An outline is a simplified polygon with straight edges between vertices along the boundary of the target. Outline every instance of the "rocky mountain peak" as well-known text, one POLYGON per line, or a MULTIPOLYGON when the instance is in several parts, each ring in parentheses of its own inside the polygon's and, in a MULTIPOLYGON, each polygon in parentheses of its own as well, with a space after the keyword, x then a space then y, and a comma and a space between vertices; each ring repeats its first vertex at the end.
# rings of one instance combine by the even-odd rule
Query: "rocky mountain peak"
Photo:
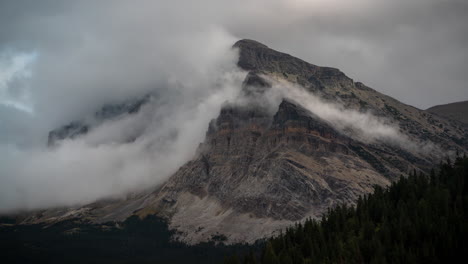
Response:
POLYGON ((242 39, 238 41, 233 45, 233 47, 238 48, 244 48, 248 47, 253 48, 269 48, 266 45, 254 40, 248 39, 242 39))
POLYGON ((352 81, 346 75, 336 68, 326 67, 322 67, 314 65, 285 53, 279 52, 270 48, 267 46, 256 41, 243 39, 235 43, 233 47, 239 49, 239 53, 238 66, 242 69, 259 73, 265 73, 274 74, 281 77, 298 83, 302 85, 309 83, 315 84, 314 90, 321 88, 326 85, 322 82, 327 80, 325 79, 336 80, 342 79, 345 81, 352 81))

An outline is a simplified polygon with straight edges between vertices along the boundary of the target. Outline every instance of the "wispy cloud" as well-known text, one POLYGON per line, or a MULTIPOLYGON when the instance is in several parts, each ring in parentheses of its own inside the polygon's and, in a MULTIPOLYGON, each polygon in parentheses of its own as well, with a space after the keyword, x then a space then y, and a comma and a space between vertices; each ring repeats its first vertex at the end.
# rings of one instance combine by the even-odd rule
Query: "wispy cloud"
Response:
POLYGON ((0 104, 10 107, 29 113, 33 113, 33 108, 30 96, 29 86, 26 81, 29 78, 31 78, 32 72, 31 68, 33 63, 35 62, 38 56, 37 52, 23 53, 17 53, 10 51, 4 51, 0 53, 0 104))
POLYGON ((291 100, 308 110, 312 113, 331 125, 340 132, 364 143, 380 143, 392 145, 409 151, 418 155, 429 156, 437 156, 442 154, 442 149, 432 142, 427 141, 423 142, 418 139, 410 137, 401 130, 398 123, 394 120, 387 118, 375 116, 372 112, 363 112, 345 108, 342 104, 324 99, 301 86, 281 79, 264 76, 272 84, 272 88, 266 91, 265 97, 272 107, 276 107, 283 98, 291 100))

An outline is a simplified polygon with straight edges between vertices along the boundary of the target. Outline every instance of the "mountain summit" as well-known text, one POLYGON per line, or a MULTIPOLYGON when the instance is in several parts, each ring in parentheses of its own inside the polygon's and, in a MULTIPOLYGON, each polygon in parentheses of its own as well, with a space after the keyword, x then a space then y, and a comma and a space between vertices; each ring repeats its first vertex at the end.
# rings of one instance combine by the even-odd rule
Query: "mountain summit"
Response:
POLYGON ((235 43, 232 47, 239 49, 239 55, 238 66, 246 71, 250 71, 268 73, 276 73, 297 75, 298 79, 297 82, 302 85, 308 82, 313 82, 316 78, 323 79, 330 78, 334 76, 337 78, 343 78, 352 81, 351 79, 345 76, 342 72, 337 69, 328 67, 321 67, 311 64, 287 54, 276 51, 256 41, 244 39, 235 43))
MULTIPOLYGON (((195 157, 184 165, 164 184, 153 190, 120 201, 81 207, 68 212, 49 210, 26 219, 25 223, 62 220, 77 217, 93 222, 120 221, 134 214, 142 217, 153 214, 167 219, 170 226, 178 231, 178 238, 188 243, 195 243, 221 237, 227 242, 252 242, 260 238, 270 236, 276 231, 309 217, 319 217, 329 208, 342 203, 353 204, 360 195, 370 193, 375 185, 386 186, 402 175, 413 170, 428 170, 437 157, 418 149, 410 149, 383 141, 369 141, 361 140, 338 128, 330 121, 312 112, 296 101, 284 98, 275 106, 274 112, 255 104, 241 105, 229 102, 222 108, 218 117, 209 124, 204 142, 200 146, 195 157)), ((358 113, 371 113, 376 117, 392 120, 408 140, 418 142, 434 142, 441 150, 464 151, 468 150, 468 135, 463 125, 458 123, 402 103, 349 78, 338 69, 313 65, 290 55, 276 51, 261 43, 251 40, 240 40, 232 46, 239 51, 238 67, 248 72, 242 90, 249 97, 261 98, 272 86, 272 80, 281 80, 303 87, 306 91, 319 97, 326 102, 338 104, 344 109, 358 113)))

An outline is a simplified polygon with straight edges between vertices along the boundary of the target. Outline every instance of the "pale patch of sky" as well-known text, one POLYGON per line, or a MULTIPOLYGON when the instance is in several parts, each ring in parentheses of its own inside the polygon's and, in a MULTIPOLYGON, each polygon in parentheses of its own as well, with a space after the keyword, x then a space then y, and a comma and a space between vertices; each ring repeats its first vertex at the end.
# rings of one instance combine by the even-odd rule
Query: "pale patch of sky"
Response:
POLYGON ((24 81, 32 77, 32 71, 31 67, 38 57, 38 53, 34 51, 32 52, 17 52, 5 51, 0 53, 0 103, 8 107, 12 107, 18 110, 29 113, 33 113, 33 108, 29 93, 28 83, 24 81))

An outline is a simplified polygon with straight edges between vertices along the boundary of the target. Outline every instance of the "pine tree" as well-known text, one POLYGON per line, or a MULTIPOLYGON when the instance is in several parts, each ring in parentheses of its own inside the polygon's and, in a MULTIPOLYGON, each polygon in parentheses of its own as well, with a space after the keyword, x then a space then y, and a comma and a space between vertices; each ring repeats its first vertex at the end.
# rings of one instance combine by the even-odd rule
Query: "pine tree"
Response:
POLYGON ((274 251, 273 247, 271 242, 269 241, 266 246, 264 254, 262 260, 262 264, 279 264, 278 258, 274 251))
POLYGON ((235 255, 225 258, 224 263, 225 264, 240 264, 238 257, 235 255))
POLYGON ((252 250, 250 250, 249 254, 245 256, 244 260, 244 264, 257 264, 257 261, 255 256, 252 250))

